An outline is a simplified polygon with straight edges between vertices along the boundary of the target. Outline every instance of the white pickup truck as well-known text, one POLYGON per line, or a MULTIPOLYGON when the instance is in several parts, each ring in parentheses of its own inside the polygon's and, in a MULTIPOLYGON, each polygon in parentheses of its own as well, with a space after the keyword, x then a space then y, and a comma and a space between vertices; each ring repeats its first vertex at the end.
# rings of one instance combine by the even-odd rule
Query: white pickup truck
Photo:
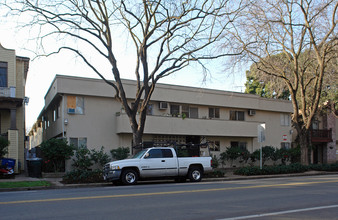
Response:
POLYGON ((137 153, 132 159, 128 159, 111 162, 106 164, 103 171, 103 176, 106 181, 110 181, 115 184, 120 183, 127 185, 136 184, 139 179, 160 178, 174 178, 180 181, 184 181, 188 178, 193 182, 197 182, 201 181, 203 174, 212 171, 211 162, 211 157, 178 157, 174 148, 168 147, 153 147, 151 148, 145 149, 137 153))

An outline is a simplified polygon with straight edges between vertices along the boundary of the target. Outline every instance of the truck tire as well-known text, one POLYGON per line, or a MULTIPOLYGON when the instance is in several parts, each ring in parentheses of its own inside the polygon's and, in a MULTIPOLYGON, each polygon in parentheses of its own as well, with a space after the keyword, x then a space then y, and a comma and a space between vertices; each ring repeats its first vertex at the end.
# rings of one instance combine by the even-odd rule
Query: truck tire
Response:
POLYGON ((131 169, 127 169, 123 171, 121 177, 121 182, 125 185, 132 185, 137 183, 138 178, 138 174, 135 170, 131 169))
POLYGON ((196 167, 192 167, 189 169, 188 176, 189 180, 192 182, 200 182, 202 179, 202 172, 200 168, 196 167))

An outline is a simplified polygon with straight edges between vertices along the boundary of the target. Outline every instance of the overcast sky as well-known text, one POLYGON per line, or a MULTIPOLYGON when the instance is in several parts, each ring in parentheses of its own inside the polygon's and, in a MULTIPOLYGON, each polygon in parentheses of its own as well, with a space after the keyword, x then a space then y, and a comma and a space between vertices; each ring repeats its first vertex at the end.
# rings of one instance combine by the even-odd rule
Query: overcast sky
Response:
MULTIPOLYGON (((26 128, 29 130, 36 120, 44 105, 44 97, 50 85, 56 74, 77 76, 95 78, 99 77, 83 63, 68 51, 58 55, 54 55, 50 57, 35 59, 34 48, 36 48, 36 41, 27 41, 35 34, 18 30, 16 21, 3 16, 0 19, 0 43, 4 48, 17 50, 15 55, 29 57, 31 60, 26 85, 26 96, 29 97, 29 103, 26 107, 26 128)), ((225 66, 224 61, 215 61, 209 64, 210 74, 204 82, 202 70, 194 67, 185 69, 161 80, 160 82, 164 83, 214 89, 240 92, 244 90, 244 84, 246 80, 245 75, 245 69, 238 70, 234 73, 224 72, 225 66)), ((121 77, 128 79, 136 79, 134 77, 133 71, 121 71, 121 77)), ((119 61, 121 67, 128 67, 128 60, 123 60, 129 55, 125 53, 125 58, 119 61)), ((106 77, 112 79, 112 74, 106 73, 106 77)), ((121 43, 121 50, 128 45, 121 43)), ((3 14, 0 9, 0 14, 3 14)))

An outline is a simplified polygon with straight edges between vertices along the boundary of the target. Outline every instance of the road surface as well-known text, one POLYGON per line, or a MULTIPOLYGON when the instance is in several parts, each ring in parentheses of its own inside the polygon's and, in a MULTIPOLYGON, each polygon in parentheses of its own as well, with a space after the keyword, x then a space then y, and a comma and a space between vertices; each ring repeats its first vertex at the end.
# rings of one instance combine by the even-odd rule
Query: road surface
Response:
POLYGON ((338 175, 325 175, 321 176, 295 177, 218 182, 184 183, 150 183, 131 186, 116 186, 88 188, 45 190, 10 192, 0 192, 0 213, 1 219, 96 219, 148 219, 176 219, 269 219, 338 219, 338 175))

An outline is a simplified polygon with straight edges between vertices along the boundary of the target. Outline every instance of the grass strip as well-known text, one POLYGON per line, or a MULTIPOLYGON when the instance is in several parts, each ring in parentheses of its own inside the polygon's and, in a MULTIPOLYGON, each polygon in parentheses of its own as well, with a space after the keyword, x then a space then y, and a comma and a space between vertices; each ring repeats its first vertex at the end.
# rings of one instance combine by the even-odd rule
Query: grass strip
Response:
POLYGON ((29 187, 34 187, 49 186, 51 185, 50 182, 46 181, 22 181, 12 182, 8 181, 10 182, 0 182, 0 188, 12 188, 29 187))

